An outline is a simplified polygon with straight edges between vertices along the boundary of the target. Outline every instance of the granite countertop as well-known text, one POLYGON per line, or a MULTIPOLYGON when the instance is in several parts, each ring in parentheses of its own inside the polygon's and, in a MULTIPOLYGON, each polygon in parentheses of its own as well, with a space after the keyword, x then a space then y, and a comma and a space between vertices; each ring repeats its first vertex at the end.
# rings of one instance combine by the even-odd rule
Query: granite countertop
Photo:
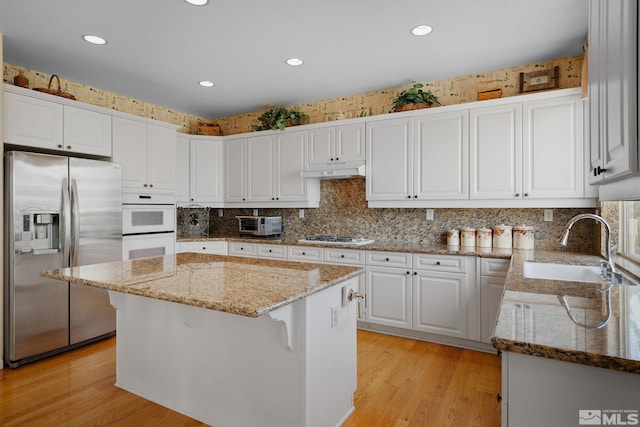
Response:
POLYGON ((498 316, 492 344, 499 350, 514 352, 640 374, 640 286, 622 285, 609 285, 601 283, 574 282, 526 278, 523 274, 524 261, 586 265, 597 265, 601 257, 546 250, 524 251, 514 250, 498 316), (566 296, 573 321, 560 301, 561 296, 566 296), (608 309, 612 314, 607 322, 608 309))
POLYGON ((278 244, 296 246, 305 246, 335 248, 358 250, 367 250, 397 252, 422 253, 429 254, 452 255, 476 256, 498 258, 510 258, 512 254, 512 249, 487 248, 483 248, 459 246, 449 246, 442 244, 425 244, 409 242, 387 241, 379 241, 377 240, 372 243, 364 245, 355 245, 335 244, 324 242, 313 243, 305 242, 299 242, 305 237, 290 237, 286 236, 276 237, 256 237, 233 235, 219 235, 221 236, 197 237, 178 237, 176 241, 181 242, 199 241, 200 242, 213 241, 244 242, 260 244, 278 244))
POLYGON ((67 268, 42 272, 42 276, 59 280, 195 306, 251 317, 257 317, 361 274, 363 270, 358 267, 306 263, 193 253, 182 253, 160 257, 67 268))

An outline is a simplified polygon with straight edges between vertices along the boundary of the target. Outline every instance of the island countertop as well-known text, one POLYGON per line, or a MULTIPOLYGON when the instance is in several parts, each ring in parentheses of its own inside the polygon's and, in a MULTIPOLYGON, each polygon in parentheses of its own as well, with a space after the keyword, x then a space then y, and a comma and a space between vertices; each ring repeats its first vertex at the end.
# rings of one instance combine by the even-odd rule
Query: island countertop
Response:
POLYGON ((194 253, 182 253, 158 257, 67 268, 42 272, 42 276, 59 280, 189 305, 250 317, 257 317, 361 274, 364 269, 357 267, 307 263, 194 253))
POLYGON ((640 286, 614 285, 609 287, 605 284, 528 278, 524 276, 523 265, 525 261, 585 265, 597 265, 601 257, 556 251, 535 250, 529 251, 514 250, 498 316, 492 344, 499 350, 555 359, 627 372, 640 373, 640 286), (602 327, 595 327, 607 319, 607 310, 611 311, 611 317, 602 327), (564 295, 569 305, 567 310, 560 300, 564 295), (569 310, 574 318, 569 316, 569 310))

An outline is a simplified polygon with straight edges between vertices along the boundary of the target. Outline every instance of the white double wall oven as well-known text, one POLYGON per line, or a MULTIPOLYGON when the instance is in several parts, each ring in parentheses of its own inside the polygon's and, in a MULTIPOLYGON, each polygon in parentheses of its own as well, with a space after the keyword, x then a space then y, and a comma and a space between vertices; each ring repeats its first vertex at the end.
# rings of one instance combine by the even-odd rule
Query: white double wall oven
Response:
POLYGON ((175 252, 175 238, 176 216, 175 202, 173 196, 168 194, 150 194, 124 193, 122 214, 123 220, 123 259, 127 260, 172 254, 175 252))

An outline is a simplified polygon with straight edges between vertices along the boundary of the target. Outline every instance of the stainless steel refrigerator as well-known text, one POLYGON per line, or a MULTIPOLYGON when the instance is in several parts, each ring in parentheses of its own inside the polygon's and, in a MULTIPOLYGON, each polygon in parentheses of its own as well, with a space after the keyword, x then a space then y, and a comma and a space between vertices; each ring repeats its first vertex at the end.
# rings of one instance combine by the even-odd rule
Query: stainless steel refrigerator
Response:
POLYGON ((13 151, 5 153, 5 197, 4 360, 12 368, 22 364, 112 335, 115 330, 115 310, 110 304, 105 290, 43 278, 38 274, 44 270, 122 260, 121 165, 95 160, 13 151))

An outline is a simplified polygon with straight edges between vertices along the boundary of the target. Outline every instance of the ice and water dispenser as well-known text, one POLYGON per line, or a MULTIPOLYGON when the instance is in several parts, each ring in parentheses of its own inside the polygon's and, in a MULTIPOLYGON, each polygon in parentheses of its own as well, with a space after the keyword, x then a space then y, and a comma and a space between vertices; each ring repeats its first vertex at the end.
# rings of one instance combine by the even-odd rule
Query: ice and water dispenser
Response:
POLYGON ((23 253, 31 252, 35 255, 54 253, 58 252, 60 245, 59 226, 60 216, 60 212, 39 212, 21 211, 22 223, 21 241, 16 242, 16 249, 23 253))

